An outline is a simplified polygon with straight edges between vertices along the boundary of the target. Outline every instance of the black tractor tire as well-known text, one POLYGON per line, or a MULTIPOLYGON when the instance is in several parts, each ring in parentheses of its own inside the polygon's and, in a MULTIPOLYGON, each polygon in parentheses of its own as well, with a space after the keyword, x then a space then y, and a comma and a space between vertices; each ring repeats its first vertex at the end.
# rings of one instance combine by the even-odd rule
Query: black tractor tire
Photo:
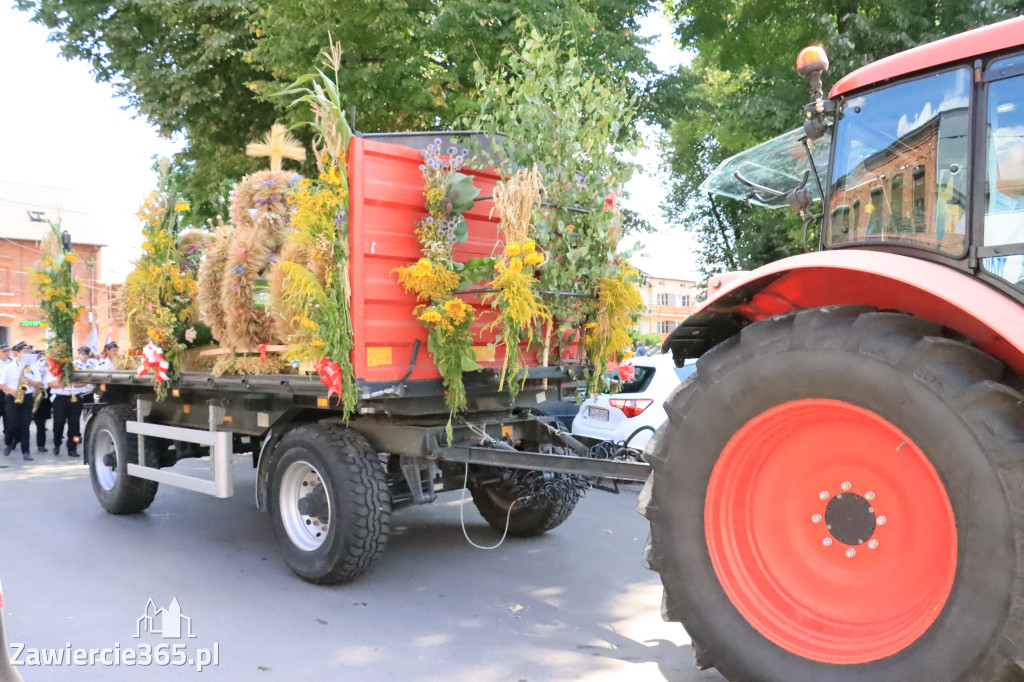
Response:
POLYGON ((570 482, 554 481, 554 477, 564 476, 560 474, 531 472, 535 481, 544 486, 545 490, 541 500, 517 500, 524 492, 518 487, 502 482, 469 487, 473 501, 481 516, 496 530, 505 532, 507 525, 507 534, 516 537, 534 537, 554 529, 567 520, 575 508, 581 494, 570 482))
POLYGON ((380 558, 387 544, 390 526, 391 500, 384 469, 375 452, 363 436, 347 428, 330 424, 306 424, 289 430, 273 448, 269 486, 268 506, 274 530, 286 564, 301 578, 314 584, 334 584, 352 580, 366 571, 380 558))
POLYGON ((125 423, 135 419, 135 412, 127 405, 109 405, 100 409, 91 420, 85 445, 85 452, 89 466, 93 490, 102 507, 111 514, 129 514, 141 512, 151 506, 158 489, 158 482, 131 476, 127 473, 127 463, 138 464, 138 436, 126 432, 125 423))
POLYGON ((1000 361, 966 343, 946 337, 940 325, 911 316, 860 306, 829 306, 758 320, 700 358, 694 378, 680 386, 667 402, 668 423, 657 433, 651 456, 652 473, 641 495, 640 510, 651 522, 646 565, 662 575, 665 619, 681 622, 692 639, 699 668, 716 667, 727 679, 790 682, 987 682, 1020 680, 1024 655, 1024 396, 1004 383, 1011 379, 1000 361), (849 645, 841 636, 825 641, 815 629, 780 629, 787 619, 817 614, 821 604, 796 601, 788 611, 761 606, 776 587, 767 557, 781 557, 795 567, 787 585, 829 584, 839 573, 811 568, 829 566, 849 571, 856 589, 849 592, 821 590, 823 599, 845 600, 824 630, 842 632, 852 626, 843 608, 867 610, 866 633, 845 661, 830 648, 849 645), (802 404, 855 412, 906 438, 899 446, 867 451, 857 438, 834 439, 844 426, 835 418, 805 428, 819 437, 791 450, 808 463, 769 474, 776 438, 741 440, 764 424, 785 444, 802 426, 787 430, 784 414, 802 404), (872 520, 867 532, 843 536, 822 501, 823 516, 809 511, 780 516, 771 533, 756 533, 762 519, 731 515, 721 510, 786 508, 796 497, 812 511, 819 498, 831 505, 842 490, 875 485, 867 473, 873 466, 898 487, 908 480, 911 455, 940 483, 915 487, 921 494, 896 498, 860 489, 861 520, 872 520), (945 580, 947 592, 915 632, 899 630, 901 624, 873 627, 876 609, 890 614, 886 593, 894 583, 864 580, 883 558, 891 563, 891 575, 909 586, 908 596, 894 599, 915 614, 916 585, 945 580), (899 530, 911 545, 946 542, 924 535, 931 520, 927 499, 944 499, 949 540, 946 562, 930 563, 903 546, 879 538, 871 548, 868 538, 899 530), (827 491, 809 483, 805 492, 797 487, 830 467, 861 472, 845 482, 839 473, 827 491), (740 538, 733 547, 755 547, 754 551, 721 552, 718 538, 740 538), (884 655, 871 637, 887 637, 902 632, 884 655), (743 596, 748 585, 766 586, 756 599, 743 596), (754 491, 727 499, 719 491, 754 491), (791 559, 802 552, 811 558, 803 563, 791 559), (891 520, 874 516, 890 509, 891 520), (760 507, 754 492, 770 502, 760 507))

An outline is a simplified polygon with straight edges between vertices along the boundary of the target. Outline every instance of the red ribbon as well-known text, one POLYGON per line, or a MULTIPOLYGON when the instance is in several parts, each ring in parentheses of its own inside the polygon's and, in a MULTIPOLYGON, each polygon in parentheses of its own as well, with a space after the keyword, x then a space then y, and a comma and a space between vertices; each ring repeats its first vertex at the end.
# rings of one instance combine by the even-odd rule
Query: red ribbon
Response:
POLYGON ((147 374, 151 368, 159 382, 166 382, 168 379, 169 364, 164 358, 163 349, 150 342, 142 349, 142 363, 138 369, 137 374, 140 378, 147 374))
POLYGON ((260 354, 261 363, 266 363, 266 357, 267 349, 269 345, 268 343, 264 343, 258 347, 260 354))
POLYGON ((328 389, 328 403, 332 395, 337 394, 339 399, 340 404, 343 391, 343 380, 342 371, 338 363, 326 358, 321 358, 314 362, 314 367, 320 376, 320 380, 328 389))
POLYGON ((48 358, 48 369, 49 373, 53 376, 55 380, 60 380, 62 372, 62 368, 61 364, 52 358, 48 358))

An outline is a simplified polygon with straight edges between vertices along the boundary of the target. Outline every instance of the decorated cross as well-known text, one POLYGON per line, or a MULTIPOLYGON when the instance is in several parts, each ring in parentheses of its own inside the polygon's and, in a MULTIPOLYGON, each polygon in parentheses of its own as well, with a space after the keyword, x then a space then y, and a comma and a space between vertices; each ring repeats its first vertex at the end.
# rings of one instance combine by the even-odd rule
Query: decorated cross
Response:
POLYGON ((283 157, 303 162, 306 154, 305 150, 287 130, 283 124, 275 123, 270 130, 264 137, 262 142, 249 143, 246 148, 247 155, 255 157, 265 156, 270 158, 270 171, 281 171, 283 157))

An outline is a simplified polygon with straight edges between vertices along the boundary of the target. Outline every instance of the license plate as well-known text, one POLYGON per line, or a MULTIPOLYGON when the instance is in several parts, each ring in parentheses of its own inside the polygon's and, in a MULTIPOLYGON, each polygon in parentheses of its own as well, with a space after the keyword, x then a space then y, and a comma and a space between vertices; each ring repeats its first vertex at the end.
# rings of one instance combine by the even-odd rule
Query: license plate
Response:
POLYGON ((609 414, 608 410, 604 408, 592 406, 588 408, 588 416, 593 419, 601 421, 609 421, 609 414))

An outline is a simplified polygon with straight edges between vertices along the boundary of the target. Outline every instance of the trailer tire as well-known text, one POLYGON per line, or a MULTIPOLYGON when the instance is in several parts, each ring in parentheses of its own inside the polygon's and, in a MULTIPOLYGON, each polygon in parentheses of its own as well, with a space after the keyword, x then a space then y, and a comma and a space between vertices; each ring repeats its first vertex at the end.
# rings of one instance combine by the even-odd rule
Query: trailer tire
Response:
POLYGON ((102 507, 111 514, 130 514, 140 512, 148 508, 153 501, 158 489, 158 482, 127 475, 127 463, 138 464, 138 440, 126 431, 125 423, 134 419, 135 415, 132 409, 125 405, 109 405, 99 410, 90 420, 85 447, 93 490, 102 507))
POLYGON ((855 306, 835 306, 792 313, 756 322, 701 357, 694 379, 682 385, 666 404, 669 422, 660 430, 650 459, 653 469, 640 501, 652 529, 646 564, 662 575, 665 619, 681 621, 692 638, 699 668, 715 667, 729 680, 927 682, 1020 680, 1024 656, 1024 514, 1024 422, 1021 418, 1022 395, 1005 384, 1003 363, 964 343, 943 337, 940 326, 917 318, 855 306))
POLYGON ((381 557, 388 540, 391 505, 384 469, 371 446, 360 434, 343 427, 327 424, 306 424, 288 431, 273 449, 269 487, 268 505, 275 533, 286 563, 300 577, 315 584, 333 584, 352 580, 367 570, 381 557))
POLYGON ((494 484, 471 486, 470 490, 474 504, 482 517, 495 529, 503 532, 507 529, 508 536, 531 537, 540 535, 561 525, 573 513, 580 496, 579 490, 567 481, 563 484, 558 478, 566 475, 543 472, 528 472, 545 487, 544 500, 524 505, 522 500, 513 506, 510 514, 509 509, 520 497, 523 491, 505 481, 494 484))

